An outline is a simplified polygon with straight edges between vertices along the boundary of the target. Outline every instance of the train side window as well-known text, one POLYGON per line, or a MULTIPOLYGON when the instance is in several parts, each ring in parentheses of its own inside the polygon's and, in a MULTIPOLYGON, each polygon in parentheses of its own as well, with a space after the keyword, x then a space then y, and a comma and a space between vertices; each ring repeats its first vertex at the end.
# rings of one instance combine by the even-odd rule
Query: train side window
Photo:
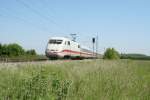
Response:
POLYGON ((68 41, 68 45, 70 45, 70 41, 68 41))
POLYGON ((78 45, 78 48, 80 48, 80 45, 78 45))

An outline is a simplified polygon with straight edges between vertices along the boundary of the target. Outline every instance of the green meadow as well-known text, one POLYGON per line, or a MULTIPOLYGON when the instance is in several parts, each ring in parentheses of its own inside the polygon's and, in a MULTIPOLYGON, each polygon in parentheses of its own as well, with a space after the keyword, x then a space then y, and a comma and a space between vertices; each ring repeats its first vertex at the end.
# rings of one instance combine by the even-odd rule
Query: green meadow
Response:
POLYGON ((45 62, 37 63, 32 62, 30 63, 0 63, 0 100, 150 100, 150 61, 130 60, 82 60, 76 61, 58 61, 43 63, 45 62))

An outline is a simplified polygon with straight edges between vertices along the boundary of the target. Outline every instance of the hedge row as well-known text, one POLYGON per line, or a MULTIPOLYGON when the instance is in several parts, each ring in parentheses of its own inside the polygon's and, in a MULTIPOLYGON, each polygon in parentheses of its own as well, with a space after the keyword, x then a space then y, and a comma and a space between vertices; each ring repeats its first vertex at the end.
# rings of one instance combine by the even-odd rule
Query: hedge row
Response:
POLYGON ((16 57, 20 56, 33 55, 37 55, 35 50, 33 49, 25 51, 27 50, 23 49, 23 47, 15 43, 11 44, 2 44, 4 45, 0 44, 0 57, 16 57))

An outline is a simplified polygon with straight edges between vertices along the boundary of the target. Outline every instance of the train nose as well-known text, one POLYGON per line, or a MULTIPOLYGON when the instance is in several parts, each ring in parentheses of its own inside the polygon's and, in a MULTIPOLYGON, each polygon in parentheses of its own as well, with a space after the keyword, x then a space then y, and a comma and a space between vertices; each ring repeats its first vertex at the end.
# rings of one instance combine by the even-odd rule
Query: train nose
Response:
POLYGON ((58 57, 58 53, 56 51, 52 50, 46 50, 46 56, 49 57, 56 57, 54 58, 58 57))

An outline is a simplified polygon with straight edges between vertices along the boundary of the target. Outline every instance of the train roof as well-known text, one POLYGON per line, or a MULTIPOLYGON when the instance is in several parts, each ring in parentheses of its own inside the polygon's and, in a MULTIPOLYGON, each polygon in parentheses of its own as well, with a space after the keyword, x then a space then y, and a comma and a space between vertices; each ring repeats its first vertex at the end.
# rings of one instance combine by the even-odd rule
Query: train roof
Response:
POLYGON ((52 37, 49 39, 58 39, 62 40, 71 41, 77 44, 79 44, 79 43, 74 41, 69 38, 63 37, 52 37))
POLYGON ((64 37, 52 37, 49 39, 58 39, 67 40, 71 40, 71 39, 64 37))

